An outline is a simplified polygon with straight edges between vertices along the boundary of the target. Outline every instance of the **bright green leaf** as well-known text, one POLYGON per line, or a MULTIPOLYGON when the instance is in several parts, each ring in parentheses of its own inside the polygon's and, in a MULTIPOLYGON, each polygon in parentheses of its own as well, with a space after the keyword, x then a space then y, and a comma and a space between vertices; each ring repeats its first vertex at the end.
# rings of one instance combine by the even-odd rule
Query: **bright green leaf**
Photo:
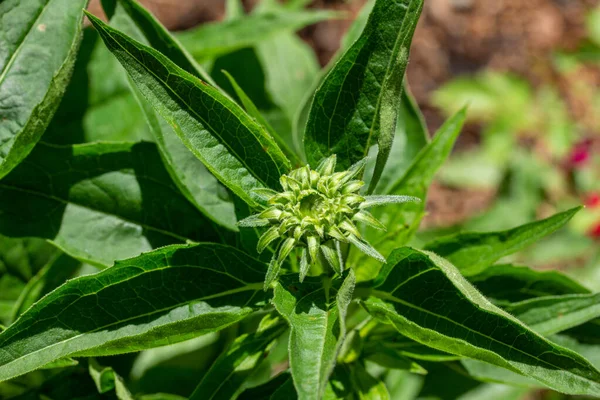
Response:
POLYGON ((345 325, 345 319, 348 306, 351 300, 355 281, 353 273, 351 269, 343 281, 340 277, 332 282, 327 281, 331 278, 321 277, 306 277, 303 283, 299 283, 296 274, 281 276, 275 287, 273 302, 277 310, 288 321, 291 330, 289 342, 289 349, 290 365, 295 387, 300 400, 320 399, 324 392, 346 332, 345 325))
POLYGON ((105 24, 93 16, 89 16, 105 43, 126 69, 143 96, 165 118, 188 148, 197 156, 218 179, 251 205, 256 205, 260 200, 251 195, 251 189, 264 186, 279 188, 278 177, 289 170, 290 164, 274 141, 263 128, 232 101, 218 90, 181 69, 158 52, 139 43, 105 24))
POLYGON ((6 330, 0 334, 0 382, 33 370, 57 359, 72 356, 98 356, 131 352, 178 342, 221 329, 244 318, 254 310, 258 303, 265 301, 262 286, 265 270, 263 264, 230 247, 213 244, 203 244, 192 246, 170 246, 127 260, 117 262, 114 266, 94 275, 88 275, 69 281, 39 301, 6 330))
POLYGON ((477 274, 496 261, 519 250, 564 226, 582 207, 577 207, 554 215, 548 218, 527 224, 505 231, 481 233, 468 232, 455 234, 435 240, 426 245, 425 249, 446 258, 460 269, 461 273, 468 276, 477 274))
POLYGON ((549 341, 527 327, 509 314, 492 305, 461 276, 456 268, 435 254, 407 248, 395 250, 374 283, 373 297, 369 298, 364 304, 368 311, 383 322, 391 324, 402 334, 414 340, 440 350, 486 362, 533 378, 555 390, 571 394, 600 395, 600 372, 581 356, 549 341))
POLYGON ((0 104, 0 178, 4 176, 27 156, 41 136, 57 108, 71 75, 80 39, 82 26, 82 9, 87 4, 87 0, 7 0, 0 3, 0 91, 1 95, 0 104))

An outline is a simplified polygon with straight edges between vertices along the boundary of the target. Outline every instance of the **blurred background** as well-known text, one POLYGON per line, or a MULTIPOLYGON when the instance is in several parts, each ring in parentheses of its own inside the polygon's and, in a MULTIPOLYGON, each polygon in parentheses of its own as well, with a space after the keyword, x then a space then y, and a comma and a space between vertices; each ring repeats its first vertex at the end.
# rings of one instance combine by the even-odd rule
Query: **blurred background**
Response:
MULTIPOLYGON (((469 122, 460 137, 451 159, 442 169, 429 194, 425 236, 461 229, 482 230, 510 228, 576 204, 586 204, 586 209, 577 216, 568 230, 532 249, 518 261, 542 268, 576 269, 574 273, 591 273, 600 286, 600 278, 590 271, 599 262, 600 218, 600 1, 594 0, 427 0, 413 43, 408 71, 408 81, 432 135, 448 115, 469 103, 469 122)), ((322 67, 332 60, 343 42, 343 38, 367 0, 295 0, 309 9, 325 9, 341 12, 333 18, 300 28, 297 34, 312 53, 304 63, 315 63, 322 67)), ((141 0, 170 29, 175 31, 196 30, 226 19, 226 0, 141 0)), ((240 12, 250 13, 261 4, 259 0, 246 0, 240 12)), ((219 68, 231 70, 236 58, 227 56, 218 60, 219 68)), ((101 16, 99 1, 93 0, 90 8, 101 16)), ((241 81, 244 90, 252 92, 247 83, 241 81)), ((239 69, 251 69, 256 66, 250 63, 239 69)))

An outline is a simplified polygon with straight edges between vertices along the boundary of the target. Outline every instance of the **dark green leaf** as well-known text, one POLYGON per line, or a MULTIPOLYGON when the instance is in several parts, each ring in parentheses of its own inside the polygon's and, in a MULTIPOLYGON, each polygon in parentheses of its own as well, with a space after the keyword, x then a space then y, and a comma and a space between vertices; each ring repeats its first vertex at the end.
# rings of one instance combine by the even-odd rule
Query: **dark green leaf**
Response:
POLYGON ((246 390, 237 397, 237 400, 262 400, 273 399, 274 394, 279 391, 282 394, 287 391, 290 395, 287 399, 291 400, 295 398, 295 391, 291 376, 288 372, 284 372, 271 379, 271 380, 263 384, 246 390))
POLYGON ((576 207, 561 213, 556 214, 548 218, 527 224, 505 231, 482 233, 468 232, 455 234, 435 240, 425 245, 426 249, 446 258, 460 269, 461 273, 468 276, 477 274, 496 261, 519 250, 564 226, 582 207, 576 207))
POLYGON ((376 343, 367 353, 365 359, 375 363, 385 368, 405 370, 414 373, 423 374, 427 374, 427 370, 417 363, 409 358, 404 356, 398 351, 390 348, 380 343, 376 343))
POLYGON ((87 0, 7 0, 0 3, 0 91, 2 95, 0 102, 0 178, 4 176, 27 156, 41 136, 57 108, 71 75, 80 39, 82 26, 82 8, 86 6, 87 0))
POLYGON ((289 323, 291 331, 289 341, 290 365, 295 387, 300 400, 315 399, 320 399, 324 392, 346 332, 345 325, 346 311, 351 300, 355 281, 353 273, 351 269, 343 281, 340 277, 332 282, 326 277, 307 277, 302 283, 298 283, 298 274, 287 275, 280 277, 275 287, 274 292, 273 304, 289 323))
POLYGON ((130 352, 173 343, 218 330, 242 319, 253 311, 264 299, 262 288, 265 266, 234 248, 213 244, 203 244, 192 246, 170 246, 127 260, 117 262, 114 266, 97 274, 84 276, 70 281, 40 300, 0 335, 0 382, 40 367, 57 359, 69 356, 97 356, 130 352))
POLYGON ((559 271, 542 271, 536 270, 523 266, 516 266, 508 264, 503 265, 494 265, 490 266, 480 273, 469 277, 469 281, 480 291, 486 296, 500 303, 515 302, 543 296, 574 294, 586 294, 590 291, 559 271))
POLYGON ((39 299, 62 284, 68 279, 72 277, 81 266, 80 262, 58 251, 48 262, 26 285, 21 292, 13 308, 11 319, 13 321, 39 299))
POLYGON ((290 164, 274 141, 263 128, 232 101, 216 89, 184 71, 158 52, 137 42, 118 31, 109 27, 93 16, 89 16, 107 46, 127 70, 140 91, 152 106, 166 119, 189 149, 198 157, 217 178, 243 199, 253 205, 257 204, 260 200, 250 194, 253 188, 265 186, 279 188, 278 178, 281 174, 288 171, 290 164))
POLYGON ((177 37, 196 59, 204 59, 214 57, 248 47, 282 32, 292 32, 320 21, 336 17, 338 14, 327 11, 281 11, 274 13, 256 13, 245 17, 233 19, 219 23, 204 24, 194 29, 178 34, 177 37))
MULTIPOLYGON (((309 115, 304 140, 306 156, 313 168, 320 160, 333 154, 337 154, 340 169, 344 169, 367 156, 370 147, 380 140, 380 132, 383 132, 384 152, 391 146, 400 99, 401 83, 407 63, 411 39, 422 8, 423 0, 396 0, 390 1, 378 0, 360 37, 344 54, 324 79, 317 91, 309 115), (390 113, 381 121, 382 104, 390 113), (393 97, 385 100, 386 93, 393 97)), ((376 168, 379 173, 385 161, 376 168)))
POLYGON ((35 236, 48 239, 74 258, 100 266, 109 266, 116 260, 134 256, 157 247, 188 241, 219 241, 218 230, 190 204, 173 183, 163 166, 155 146, 149 143, 130 144, 124 143, 106 143, 69 146, 52 146, 40 143, 25 161, 0 182, 0 233, 15 237, 35 236))
POLYGON ((462 357, 456 355, 441 351, 427 346, 406 337, 395 331, 393 332, 384 332, 382 333, 376 332, 369 337, 369 344, 373 343, 376 346, 381 345, 385 347, 387 351, 397 353, 405 357, 420 360, 434 362, 441 362, 452 361, 460 359, 462 357))
POLYGON ((257 368, 263 360, 273 343, 287 328, 284 324, 279 323, 277 319, 268 319, 265 326, 260 326, 256 333, 245 334, 237 338, 227 350, 219 356, 190 397, 190 400, 228 399, 236 397, 246 380, 257 368))
POLYGON ((450 263, 432 253, 406 248, 395 250, 374 283, 373 296, 364 303, 368 311, 383 322, 391 324, 402 334, 414 340, 440 350, 490 363, 533 378, 553 389, 564 393, 596 395, 600 394, 600 372, 581 356, 549 341, 528 328, 515 318, 491 304, 470 285, 450 263))

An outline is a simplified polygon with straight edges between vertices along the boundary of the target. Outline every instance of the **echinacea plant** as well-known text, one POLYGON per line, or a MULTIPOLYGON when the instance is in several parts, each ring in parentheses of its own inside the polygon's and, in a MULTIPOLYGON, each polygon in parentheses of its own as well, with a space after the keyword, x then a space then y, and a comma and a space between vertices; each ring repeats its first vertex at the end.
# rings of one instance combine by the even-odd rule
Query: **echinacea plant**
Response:
POLYGON ((259 239, 257 246, 258 253, 262 253, 264 249, 277 239, 281 240, 278 252, 273 255, 265 280, 265 291, 276 277, 285 258, 296 248, 301 248, 299 282, 303 281, 311 265, 319 263, 320 253, 335 272, 341 274, 344 268, 344 258, 341 245, 350 243, 367 255, 381 262, 385 262, 385 258, 362 237, 356 223, 363 223, 376 229, 385 231, 386 227, 367 211, 371 207, 388 204, 421 201, 413 196, 391 195, 379 195, 363 196, 359 192, 365 183, 360 180, 367 160, 362 160, 350 167, 347 171, 335 172, 336 158, 335 154, 323 160, 313 171, 308 165, 294 170, 281 176, 280 181, 283 191, 277 192, 270 189, 258 189, 254 191, 266 200, 268 208, 237 223, 242 227, 270 226, 259 239))
POLYGON ((87 13, 91 26, 83 28, 85 0, 1 0, 0 11, 0 325, 0 399, 57 399, 108 398, 150 400, 281 399, 322 400, 448 398, 516 399, 532 388, 543 387, 571 395, 600 396, 600 372, 593 363, 598 352, 598 294, 563 273, 541 271, 516 264, 519 250, 564 226, 577 211, 577 207, 507 231, 445 233, 419 230, 430 184, 452 149, 465 118, 465 109, 452 116, 431 138, 403 81, 411 42, 424 0, 373 0, 356 19, 334 61, 321 74, 313 52, 291 31, 340 14, 300 8, 304 1, 263 1, 247 16, 237 0, 228 0, 227 19, 173 35, 135 0, 102 0, 107 22, 87 13))

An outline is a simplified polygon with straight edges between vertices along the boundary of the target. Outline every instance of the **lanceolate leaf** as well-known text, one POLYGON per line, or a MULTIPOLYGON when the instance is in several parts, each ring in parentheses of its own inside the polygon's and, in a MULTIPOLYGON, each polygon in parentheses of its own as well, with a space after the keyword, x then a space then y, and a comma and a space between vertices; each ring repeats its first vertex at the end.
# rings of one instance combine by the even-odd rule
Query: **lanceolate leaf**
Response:
POLYGON ((20 162, 31 151, 49 123, 65 90, 71 74, 81 34, 83 10, 88 0, 7 0, 0 3, 0 94, 0 174, 0 178, 4 176, 20 162))
POLYGON ((199 400, 226 399, 235 398, 242 388, 245 381, 258 367, 270 349, 271 345, 288 327, 276 320, 269 321, 269 325, 251 334, 245 334, 237 338, 230 347, 217 359, 190 397, 190 400, 199 400))
POLYGON ((275 13, 257 13, 219 23, 205 24, 195 29, 178 34, 177 37, 196 59, 204 59, 211 58, 243 48, 250 47, 263 40, 268 39, 282 32, 292 32, 314 23, 335 17, 340 14, 324 11, 316 11, 279 11, 275 13))
POLYGON ((89 15, 91 21, 99 32, 105 43, 125 68, 140 91, 148 101, 169 123, 184 143, 207 167, 216 177, 240 197, 253 206, 260 201, 251 195, 251 189, 264 186, 279 188, 278 177, 289 170, 290 164, 274 141, 263 128, 230 99, 215 88, 184 71, 155 50, 141 44, 103 23, 98 19, 89 15))
MULTIPOLYGON (((395 117, 400 104, 401 83, 408 60, 410 42, 423 4, 422 0, 378 0, 360 37, 337 62, 321 84, 316 93, 311 108, 305 133, 305 151, 309 162, 314 168, 320 160, 333 154, 337 154, 340 169, 345 169, 366 156, 370 147, 378 142, 381 131, 386 136, 384 150, 388 152, 395 130, 395 117), (388 111, 383 121, 386 126, 381 126, 380 115, 382 107, 388 111)), ((380 172, 379 166, 375 169, 380 172)))
POLYGON ((600 294, 577 294, 557 296, 548 296, 527 300, 504 307, 509 312, 534 330, 543 335, 547 335, 554 334, 600 317, 600 294))
POLYGON ((314 278, 308 277, 300 285, 296 274, 283 276, 279 278, 274 290, 273 304, 288 322, 291 330, 289 344, 290 366, 299 400, 320 399, 324 392, 330 375, 334 367, 336 358, 346 332, 345 325, 346 311, 351 300, 354 287, 354 275, 352 269, 345 276, 343 283, 341 278, 336 279, 332 282, 323 281, 331 278, 323 277, 314 278))
POLYGON ((582 357, 547 340, 527 327, 509 314, 492 305, 471 286, 450 263, 432 253, 403 248, 393 252, 374 284, 373 296, 364 303, 368 311, 383 322, 390 323, 402 334, 412 339, 437 349, 483 361, 529 376, 558 391, 571 394, 584 394, 596 396, 600 394, 600 372, 582 357))
POLYGON ((542 271, 536 270, 523 266, 516 266, 508 264, 490 266, 479 274, 469 277, 469 281, 480 291, 486 296, 499 303, 516 302, 533 298, 545 296, 571 294, 586 294, 590 291, 559 271, 542 271))
MULTIPOLYGON (((186 197, 205 215, 215 222, 232 230, 237 230, 233 204, 227 191, 207 169, 201 161, 184 145, 168 122, 161 117, 157 113, 141 94, 129 77, 125 79, 145 117, 148 125, 161 154, 166 168, 174 181, 186 197)), ((110 21, 113 26, 131 34, 134 38, 145 44, 149 43, 169 56, 176 64, 197 77, 205 80, 210 78, 181 47, 168 32, 152 15, 135 1, 127 0, 120 0, 110 21)), ((109 56, 111 60, 117 63, 119 68, 123 68, 114 57, 109 56)), ((104 51, 108 51, 103 44, 104 51)))
POLYGON ((426 249, 446 258, 459 268, 462 274, 467 276, 479 273, 499 259, 517 251, 560 228, 570 220, 582 207, 576 207, 548 218, 511 229, 506 231, 482 233, 469 232, 456 234, 438 239, 426 245, 426 249))
POLYGON ((72 257, 100 266, 109 266, 116 260, 134 256, 160 246, 189 241, 220 241, 219 231, 199 212, 192 206, 173 183, 163 166, 155 146, 149 143, 130 144, 126 143, 76 145, 72 146, 52 146, 40 143, 27 159, 0 182, 0 233, 14 237, 39 237, 48 239, 72 257))
POLYGON ((69 356, 94 356, 125 353, 178 342, 221 329, 247 316, 264 298, 262 286, 266 266, 233 248, 212 243, 192 246, 170 246, 127 260, 117 262, 113 267, 94 275, 89 275, 69 281, 39 301, 0 335, 0 381, 20 375, 57 359, 69 356))

